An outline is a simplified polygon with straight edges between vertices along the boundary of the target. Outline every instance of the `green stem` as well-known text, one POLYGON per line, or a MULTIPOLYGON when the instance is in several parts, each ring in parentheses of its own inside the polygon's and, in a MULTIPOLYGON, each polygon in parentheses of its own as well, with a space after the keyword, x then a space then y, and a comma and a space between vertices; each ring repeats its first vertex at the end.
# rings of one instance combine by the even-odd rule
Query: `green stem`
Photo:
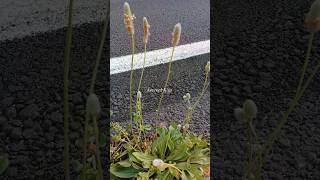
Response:
POLYGON ((290 105, 288 109, 283 116, 279 124, 273 132, 269 137, 266 143, 263 147, 261 152, 263 156, 262 158, 262 162, 261 167, 265 160, 267 155, 271 149, 275 141, 279 135, 280 131, 286 123, 288 119, 289 116, 294 109, 298 103, 304 92, 311 82, 312 79, 320 67, 320 63, 318 64, 312 73, 307 80, 303 87, 302 86, 305 73, 309 60, 312 47, 313 33, 312 33, 309 40, 308 49, 304 65, 303 66, 302 72, 296 94, 295 95, 293 101, 290 105))
POLYGON ((200 100, 203 96, 206 91, 207 87, 208 89, 209 84, 208 80, 209 74, 208 76, 209 72, 208 73, 207 71, 205 80, 202 91, 194 105, 193 104, 192 109, 195 109, 198 104, 199 104, 200 100))
POLYGON ((140 89, 141 85, 144 72, 145 67, 146 55, 146 44, 144 44, 144 57, 143 66, 140 78, 138 87, 138 91, 140 91, 140 89))
POLYGON ((103 50, 105 40, 106 36, 107 29, 108 25, 108 20, 110 19, 106 18, 105 17, 103 29, 102 33, 99 47, 98 52, 96 59, 96 63, 94 69, 92 78, 90 86, 90 91, 88 92, 93 93, 94 91, 94 87, 95 83, 98 70, 99 65, 100 63, 101 57, 103 50))
POLYGON ((68 92, 69 84, 69 73, 70 61, 71 57, 70 56, 71 52, 72 40, 72 29, 73 9, 73 0, 70 0, 69 3, 68 25, 67 30, 66 42, 65 55, 64 60, 65 58, 64 65, 64 91, 63 89, 64 95, 64 150, 63 154, 64 158, 64 174, 65 180, 70 180, 70 163, 69 156, 70 158, 69 151, 69 143, 70 145, 68 133, 69 135, 69 96, 68 92))
POLYGON ((97 117, 93 117, 94 129, 95 136, 96 142, 96 157, 98 165, 98 174, 99 180, 103 180, 103 173, 102 169, 101 156, 100 149, 99 134, 99 130, 97 122, 97 117))
POLYGON ((132 107, 132 96, 133 80, 133 71, 134 55, 135 47, 134 34, 131 35, 132 52, 131 66, 130 81, 130 104, 129 102, 130 107, 128 108, 130 108, 129 113, 130 119, 130 123, 129 127, 132 133, 133 122, 132 107))
POLYGON ((313 31, 310 35, 308 45, 307 54, 305 58, 305 62, 303 66, 300 78, 299 83, 296 94, 301 90, 301 86, 302 86, 305 75, 306 70, 308 66, 311 52, 312 48, 313 38, 314 38, 314 34, 313 31))
POLYGON ((89 116, 87 112, 86 111, 85 123, 84 138, 84 144, 83 142, 84 146, 83 144, 84 151, 84 155, 83 162, 85 168, 87 164, 87 152, 88 136, 88 130, 89 116))
POLYGON ((158 126, 160 119, 160 110, 162 102, 163 96, 164 96, 164 92, 168 84, 171 72, 172 61, 175 48, 175 46, 173 46, 172 51, 172 53, 169 61, 168 72, 166 81, 164 87, 163 91, 162 91, 158 106, 157 111, 158 114, 157 115, 156 127, 158 126))

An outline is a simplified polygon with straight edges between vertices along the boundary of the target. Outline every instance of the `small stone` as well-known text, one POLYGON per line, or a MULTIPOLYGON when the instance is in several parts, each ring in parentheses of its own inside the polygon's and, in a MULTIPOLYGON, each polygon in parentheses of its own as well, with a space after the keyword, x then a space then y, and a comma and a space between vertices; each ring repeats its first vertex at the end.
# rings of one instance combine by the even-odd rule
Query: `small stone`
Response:
POLYGON ((21 128, 14 128, 11 133, 11 137, 15 140, 19 140, 22 139, 22 132, 21 128))
POLYGON ((20 111, 19 115, 23 118, 29 118, 33 119, 38 117, 39 115, 39 109, 37 105, 35 104, 30 104, 20 111))
POLYGON ((35 137, 36 135, 36 133, 34 129, 32 129, 28 128, 30 129, 26 129, 23 131, 23 135, 25 139, 30 139, 35 137))
POLYGON ((33 120, 29 119, 25 120, 24 119, 23 125, 25 128, 29 128, 33 127, 34 123, 33 120))
POLYGON ((50 114, 52 115, 48 116, 50 117, 48 118, 54 122, 63 122, 63 117, 61 113, 59 112, 54 112, 50 114))
POLYGON ((3 99, 0 104, 4 107, 8 107, 13 104, 14 98, 15 97, 7 97, 3 99))
POLYGON ((8 122, 7 118, 4 116, 0 116, 0 126, 4 125, 7 121, 8 122))
POLYGON ((15 106, 10 106, 12 107, 7 108, 5 112, 5 113, 8 118, 14 118, 18 115, 17 114, 15 106))

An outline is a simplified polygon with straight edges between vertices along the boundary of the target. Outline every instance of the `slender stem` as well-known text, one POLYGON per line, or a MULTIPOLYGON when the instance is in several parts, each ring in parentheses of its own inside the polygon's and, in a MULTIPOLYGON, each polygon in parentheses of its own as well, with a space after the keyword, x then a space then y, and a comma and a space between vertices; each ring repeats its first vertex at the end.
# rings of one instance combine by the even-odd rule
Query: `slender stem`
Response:
POLYGON ((95 136, 96 142, 96 157, 98 165, 98 174, 99 180, 103 180, 102 164, 101 161, 100 145, 99 138, 99 130, 97 122, 97 117, 93 117, 94 129, 95 136))
POLYGON ((146 55, 146 45, 147 45, 145 42, 144 47, 144 57, 143 66, 140 78, 138 87, 138 91, 140 91, 141 84, 144 72, 145 67, 146 55))
POLYGON ((312 48, 312 44, 314 36, 314 35, 313 31, 310 35, 308 45, 307 53, 305 58, 305 62, 303 66, 300 78, 299 83, 296 94, 301 90, 301 86, 302 86, 306 70, 308 66, 311 52, 312 48))
POLYGON ((157 116, 156 126, 156 128, 159 123, 160 119, 160 110, 162 102, 163 96, 164 96, 164 92, 168 84, 171 72, 172 61, 175 48, 175 46, 173 46, 172 51, 172 53, 169 61, 168 72, 166 81, 164 87, 163 91, 162 91, 158 106, 157 110, 158 116, 157 114, 158 118, 157 116))
POLYGON ((209 77, 208 74, 210 73, 206 73, 206 76, 202 91, 197 100, 193 106, 192 109, 195 109, 198 104, 199 104, 200 100, 203 96, 205 92, 209 85, 208 78, 209 77))
POLYGON ((64 159, 64 174, 65 180, 70 180, 70 163, 69 156, 70 158, 69 151, 69 143, 70 145, 68 133, 69 135, 69 96, 68 92, 69 84, 69 73, 70 61, 71 57, 70 56, 71 52, 72 40, 72 29, 73 9, 73 0, 69 0, 69 5, 68 24, 66 42, 64 68, 64 119, 64 153, 63 151, 64 159))
POLYGON ((87 112, 86 111, 85 123, 84 138, 84 142, 83 146, 84 150, 84 156, 83 161, 84 167, 86 167, 87 161, 87 152, 88 136, 88 130, 89 116, 87 112))
POLYGON ((105 18, 104 23, 102 34, 99 47, 98 52, 96 59, 96 63, 94 69, 92 78, 90 86, 90 91, 88 92, 93 93, 94 91, 94 87, 95 83, 98 70, 99 65, 100 63, 101 57, 103 50, 105 40, 106 36, 106 35, 108 24, 109 19, 107 18, 105 18))
POLYGON ((305 61, 300 79, 298 88, 293 100, 288 109, 283 116, 279 124, 273 132, 269 137, 266 143, 263 147, 262 153, 263 157, 262 164, 264 163, 267 155, 271 149, 275 141, 279 135, 280 131, 286 123, 290 114, 298 104, 298 102, 306 89, 311 82, 312 79, 320 67, 320 63, 318 64, 312 73, 307 80, 303 87, 302 86, 303 83, 300 81, 303 81, 307 65, 308 65, 311 49, 312 45, 313 33, 312 33, 309 40, 308 49, 305 61))
POLYGON ((129 113, 130 119, 130 123, 129 127, 132 132, 133 122, 132 107, 132 96, 133 80, 133 71, 134 57, 135 47, 134 34, 131 35, 132 52, 131 66, 130 81, 130 104, 129 102, 130 107, 128 108, 130 108, 129 113))

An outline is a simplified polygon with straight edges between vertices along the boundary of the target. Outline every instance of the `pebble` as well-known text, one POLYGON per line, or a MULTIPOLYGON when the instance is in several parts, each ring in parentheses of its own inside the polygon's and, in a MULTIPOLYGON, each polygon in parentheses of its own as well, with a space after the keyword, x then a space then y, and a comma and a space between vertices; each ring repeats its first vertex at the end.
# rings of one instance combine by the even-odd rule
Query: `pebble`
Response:
POLYGON ((19 115, 23 118, 29 118, 33 119, 37 118, 40 114, 39 113, 39 107, 35 104, 31 104, 27 106, 20 111, 19 115))
POLYGON ((19 127, 14 128, 11 132, 11 133, 10 137, 14 139, 14 140, 18 140, 22 139, 22 129, 19 127))

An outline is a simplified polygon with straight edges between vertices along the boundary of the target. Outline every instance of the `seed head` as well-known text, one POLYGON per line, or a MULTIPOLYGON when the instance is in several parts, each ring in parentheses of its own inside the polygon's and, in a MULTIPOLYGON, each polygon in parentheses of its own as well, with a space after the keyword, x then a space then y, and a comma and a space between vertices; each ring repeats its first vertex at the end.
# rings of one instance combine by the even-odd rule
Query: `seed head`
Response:
POLYGON ((173 36, 172 38, 172 42, 173 46, 177 46, 179 44, 181 33, 181 24, 179 23, 175 25, 172 35, 173 36))
POLYGON ((87 113, 91 116, 96 117, 98 116, 101 110, 101 108, 99 100, 97 96, 95 95, 97 94, 92 93, 88 96, 86 104, 86 109, 87 113))
POLYGON ((163 164, 164 164, 163 160, 159 159, 154 159, 152 162, 152 164, 153 166, 158 167, 162 165, 163 164))
POLYGON ((243 110, 246 116, 247 117, 252 118, 256 118, 257 112, 257 107, 255 103, 253 102, 255 101, 250 100, 246 100, 243 105, 243 110))
POLYGON ((143 41, 145 45, 146 43, 147 45, 148 41, 150 34, 150 26, 146 17, 143 18, 143 24, 144 34, 143 41))
POLYGON ((311 6, 311 7, 309 11, 306 16, 305 23, 306 27, 310 30, 314 32, 316 32, 320 30, 320 0, 315 0, 311 6))
POLYGON ((134 20, 135 18, 131 11, 129 4, 126 1, 124 4, 124 23, 126 27, 127 31, 130 35, 133 35, 134 33, 134 20))

